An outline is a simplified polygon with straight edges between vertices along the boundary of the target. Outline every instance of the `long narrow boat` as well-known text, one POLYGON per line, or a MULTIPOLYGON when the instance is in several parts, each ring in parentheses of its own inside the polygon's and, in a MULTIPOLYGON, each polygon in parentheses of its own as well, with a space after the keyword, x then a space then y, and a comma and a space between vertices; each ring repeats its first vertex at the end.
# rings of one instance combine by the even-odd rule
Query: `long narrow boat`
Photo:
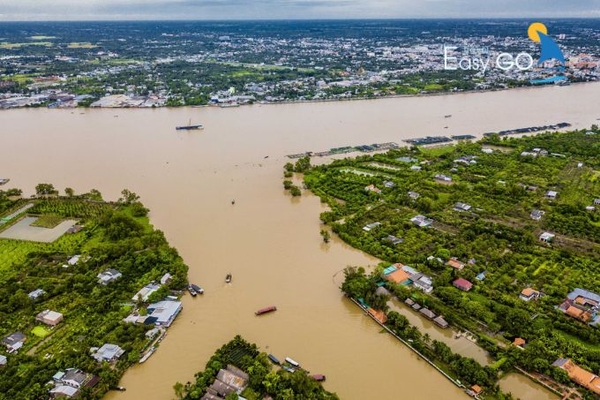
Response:
POLYGON ((281 365, 281 363, 274 355, 270 354, 268 354, 268 359, 269 357, 270 361, 276 365, 281 365))
POLYGON ((256 316, 276 311, 278 307, 274 306, 270 306, 257 310, 255 313, 256 316))
POLYGON ((190 285, 193 290, 197 292, 197 294, 203 294, 204 292, 204 290, 200 287, 198 285, 192 284, 190 285))
POLYGON ((292 359, 288 357, 286 357, 285 360, 286 362, 294 367, 298 368, 300 365, 299 363, 292 359))

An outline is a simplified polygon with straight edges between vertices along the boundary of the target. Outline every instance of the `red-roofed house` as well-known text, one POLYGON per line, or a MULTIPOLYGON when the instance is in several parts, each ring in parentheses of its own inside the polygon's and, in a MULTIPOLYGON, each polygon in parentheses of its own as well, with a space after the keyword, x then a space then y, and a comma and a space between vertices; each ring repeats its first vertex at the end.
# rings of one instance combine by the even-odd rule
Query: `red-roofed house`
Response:
POLYGON ((467 280, 463 278, 458 278, 453 282, 453 286, 461 290, 466 291, 470 291, 473 286, 473 284, 467 280))

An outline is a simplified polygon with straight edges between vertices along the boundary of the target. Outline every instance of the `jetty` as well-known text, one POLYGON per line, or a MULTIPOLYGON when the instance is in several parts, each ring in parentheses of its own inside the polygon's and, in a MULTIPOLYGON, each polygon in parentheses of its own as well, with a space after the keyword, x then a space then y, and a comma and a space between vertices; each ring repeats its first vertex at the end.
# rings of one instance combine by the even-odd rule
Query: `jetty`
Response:
POLYGON ((309 151, 301 153, 292 154, 285 156, 291 159, 296 159, 308 156, 309 157, 315 156, 320 157, 329 156, 354 152, 361 152, 366 153, 400 148, 398 144, 394 142, 386 142, 384 143, 376 143, 368 145, 347 146, 331 148, 330 150, 317 152, 309 151))

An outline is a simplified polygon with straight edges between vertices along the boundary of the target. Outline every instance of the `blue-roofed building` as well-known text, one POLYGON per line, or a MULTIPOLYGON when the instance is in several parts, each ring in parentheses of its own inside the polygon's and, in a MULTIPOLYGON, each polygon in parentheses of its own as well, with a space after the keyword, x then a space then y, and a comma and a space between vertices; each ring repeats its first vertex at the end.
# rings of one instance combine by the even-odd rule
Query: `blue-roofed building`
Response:
POLYGON ((475 279, 479 281, 483 281, 486 277, 486 275, 487 271, 484 271, 477 275, 475 279))

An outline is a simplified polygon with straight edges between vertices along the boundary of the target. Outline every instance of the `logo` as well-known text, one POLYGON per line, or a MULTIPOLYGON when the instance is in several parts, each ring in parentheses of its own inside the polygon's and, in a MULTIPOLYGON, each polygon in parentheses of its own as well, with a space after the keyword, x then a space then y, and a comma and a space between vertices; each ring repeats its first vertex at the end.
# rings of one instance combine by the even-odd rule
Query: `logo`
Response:
POLYGON ((535 62, 533 56, 527 52, 520 52, 516 54, 505 52, 493 55, 487 47, 477 48, 451 46, 443 45, 444 70, 458 70, 479 72, 483 75, 487 71, 495 68, 507 73, 531 71, 535 66, 542 67, 545 61, 556 59, 555 67, 546 71, 545 75, 555 75, 542 79, 531 79, 531 83, 535 84, 564 81, 566 77, 557 73, 562 73, 565 68, 565 58, 562 51, 554 40, 548 36, 548 29, 543 23, 535 22, 528 27, 527 33, 532 42, 540 43, 541 53, 539 60, 535 62))
POLYGON ((547 35, 548 31, 545 25, 539 22, 535 22, 530 25, 528 29, 528 35, 531 40, 541 44, 541 55, 537 65, 542 65, 546 60, 554 59, 561 63, 560 69, 564 71, 565 61, 563 53, 554 40, 547 35))

